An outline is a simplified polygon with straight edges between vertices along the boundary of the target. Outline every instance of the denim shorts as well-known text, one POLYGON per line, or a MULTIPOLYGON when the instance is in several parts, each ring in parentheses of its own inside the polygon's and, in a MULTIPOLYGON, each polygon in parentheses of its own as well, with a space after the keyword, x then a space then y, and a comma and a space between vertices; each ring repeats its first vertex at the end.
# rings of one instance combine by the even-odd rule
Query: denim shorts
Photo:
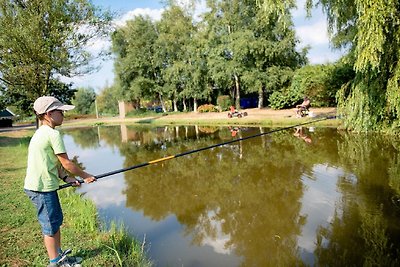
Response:
POLYGON ((57 192, 58 191, 44 192, 39 192, 23 189, 33 203, 37 210, 37 214, 38 220, 41 226, 43 235, 52 236, 56 234, 60 227, 63 221, 63 215, 57 192))

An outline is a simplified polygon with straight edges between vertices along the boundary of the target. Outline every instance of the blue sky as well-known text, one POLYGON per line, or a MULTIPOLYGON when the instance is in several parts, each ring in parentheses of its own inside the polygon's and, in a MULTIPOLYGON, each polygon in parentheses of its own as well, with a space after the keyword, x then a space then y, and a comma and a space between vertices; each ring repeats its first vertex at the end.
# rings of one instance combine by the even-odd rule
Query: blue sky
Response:
MULTIPOLYGON (((306 13, 304 9, 305 0, 297 0, 298 9, 293 12, 293 19, 295 26, 297 36, 301 42, 300 48, 310 44, 311 48, 308 55, 311 64, 334 62, 341 56, 342 52, 338 51, 333 51, 330 47, 327 32, 327 27, 326 18, 320 9, 314 9, 312 13, 312 18, 306 18, 306 13)), ((93 4, 100 7, 107 8, 120 14, 116 19, 115 23, 118 25, 123 25, 125 21, 132 18, 136 15, 142 14, 146 14, 155 19, 159 19, 163 10, 163 4, 158 0, 92 0, 93 4)), ((72 81, 75 87, 92 87, 98 92, 107 85, 111 85, 114 79, 113 64, 113 60, 109 60, 102 62, 95 62, 102 65, 98 72, 80 77, 76 77, 67 81, 72 81)), ((110 42, 106 40, 95 43, 90 49, 94 50, 109 47, 110 42)), ((199 4, 199 10, 204 9, 204 4, 199 4)), ((185 0, 180 1, 185 3, 185 0)))

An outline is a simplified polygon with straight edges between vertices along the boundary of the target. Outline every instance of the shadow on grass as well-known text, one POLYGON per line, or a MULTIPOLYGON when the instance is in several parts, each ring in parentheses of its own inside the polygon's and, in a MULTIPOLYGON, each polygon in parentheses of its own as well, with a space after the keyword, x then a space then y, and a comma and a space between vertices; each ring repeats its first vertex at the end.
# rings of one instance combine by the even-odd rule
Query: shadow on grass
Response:
POLYGON ((94 258, 99 255, 106 254, 107 248, 102 246, 101 247, 92 249, 80 249, 78 253, 74 254, 74 256, 82 257, 83 258, 83 262, 87 259, 94 258))
POLYGON ((169 114, 164 114, 161 116, 152 117, 148 118, 145 118, 136 122, 139 124, 150 124, 159 119, 163 117, 168 115, 169 114))

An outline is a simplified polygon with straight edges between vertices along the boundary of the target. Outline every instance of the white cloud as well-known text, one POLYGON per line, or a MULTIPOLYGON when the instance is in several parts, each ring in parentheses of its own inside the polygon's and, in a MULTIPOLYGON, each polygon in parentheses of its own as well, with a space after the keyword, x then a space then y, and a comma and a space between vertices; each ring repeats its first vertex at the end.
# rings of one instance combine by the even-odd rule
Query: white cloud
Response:
POLYGON ((329 39, 327 29, 327 23, 326 21, 322 19, 310 25, 298 26, 296 29, 296 34, 300 40, 303 46, 308 45, 314 46, 319 45, 328 45, 329 43, 329 39))
POLYGON ((137 16, 148 16, 154 21, 160 20, 161 16, 164 11, 164 9, 159 9, 141 8, 137 8, 135 9, 130 11, 122 15, 121 17, 114 21, 114 25, 118 27, 124 26, 128 20, 132 20, 133 19, 137 16))
POLYGON ((234 249, 233 245, 230 245, 230 241, 231 239, 230 234, 225 234, 222 229, 223 229, 223 225, 225 221, 218 218, 218 215, 220 208, 215 209, 217 210, 209 210, 206 216, 201 216, 197 225, 197 231, 199 231, 203 237, 202 244, 211 246, 216 253, 230 255, 233 249, 234 249), (203 229, 204 225, 208 225, 211 228, 203 229))
MULTIPOLYGON (((309 53, 309 57, 310 63, 314 64, 334 62, 342 55, 336 51, 332 51, 329 47, 329 40, 327 30, 327 23, 325 17, 322 13, 321 8, 314 8, 312 11, 312 18, 306 19, 305 0, 297 0, 297 9, 292 11, 292 15, 294 19, 296 34, 300 41, 300 47, 311 46, 309 53)), ((103 88, 107 83, 110 84, 114 79, 114 74, 112 68, 112 63, 108 62, 104 62, 103 67, 100 72, 82 77, 76 77, 67 80, 74 83, 78 87, 92 87, 96 89, 103 88)), ((131 20, 140 15, 148 16, 154 21, 160 20, 165 9, 161 8, 157 9, 147 8, 137 8, 123 14, 122 16, 116 19, 113 23, 116 27, 120 27, 126 24, 127 20, 131 20)), ((103 39, 94 41, 87 50, 93 53, 97 53, 102 50, 110 48, 112 42, 108 39, 103 39)), ((194 17, 199 21, 199 16, 207 10, 205 0, 196 3, 194 13, 194 17)), ((188 5, 188 0, 180 0, 180 5, 184 7, 188 5)))
MULTIPOLYGON (((77 87, 92 87, 97 91, 107 85, 112 84, 114 79, 113 66, 112 60, 108 60, 108 61, 101 63, 100 70, 99 72, 82 76, 77 76, 70 78, 62 77, 61 80, 65 82, 71 82, 77 87)), ((113 21, 113 25, 120 27, 125 25, 127 21, 133 19, 137 16, 141 15, 145 16, 147 15, 153 20, 159 20, 164 9, 137 8, 128 12, 124 14, 119 18, 113 21)), ((94 40, 87 46, 86 50, 92 54, 96 54, 102 51, 110 49, 111 45, 111 41, 110 38, 103 38, 94 40)))
POLYGON ((96 54, 102 51, 109 49, 111 45, 109 38, 101 38, 103 39, 97 38, 99 39, 94 40, 88 44, 87 48, 85 49, 89 52, 93 54, 96 54))

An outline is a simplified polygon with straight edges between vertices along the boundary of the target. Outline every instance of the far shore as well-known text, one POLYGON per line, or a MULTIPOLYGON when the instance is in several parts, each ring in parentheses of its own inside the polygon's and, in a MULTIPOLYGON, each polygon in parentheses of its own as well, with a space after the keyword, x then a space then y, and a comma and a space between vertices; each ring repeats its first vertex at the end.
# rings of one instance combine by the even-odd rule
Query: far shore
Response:
MULTIPOLYGON (((158 113, 153 116, 137 117, 127 117, 123 118, 119 116, 112 117, 86 118, 79 118, 75 119, 68 116, 63 123, 63 127, 102 125, 129 124, 173 125, 225 125, 256 126, 285 126, 298 124, 306 120, 310 121, 314 119, 329 118, 328 120, 318 122, 318 125, 325 126, 331 126, 340 127, 341 121, 335 117, 337 113, 335 106, 328 108, 314 108, 310 109, 312 116, 301 118, 296 117, 296 109, 275 110, 268 108, 260 109, 256 108, 241 110, 242 112, 246 112, 248 116, 228 118, 228 112, 216 112, 206 113, 190 112, 168 113, 158 113)), ((12 127, 4 128, 0 128, 0 133, 5 132, 11 132, 25 130, 35 130, 35 124, 17 124, 12 127)))

